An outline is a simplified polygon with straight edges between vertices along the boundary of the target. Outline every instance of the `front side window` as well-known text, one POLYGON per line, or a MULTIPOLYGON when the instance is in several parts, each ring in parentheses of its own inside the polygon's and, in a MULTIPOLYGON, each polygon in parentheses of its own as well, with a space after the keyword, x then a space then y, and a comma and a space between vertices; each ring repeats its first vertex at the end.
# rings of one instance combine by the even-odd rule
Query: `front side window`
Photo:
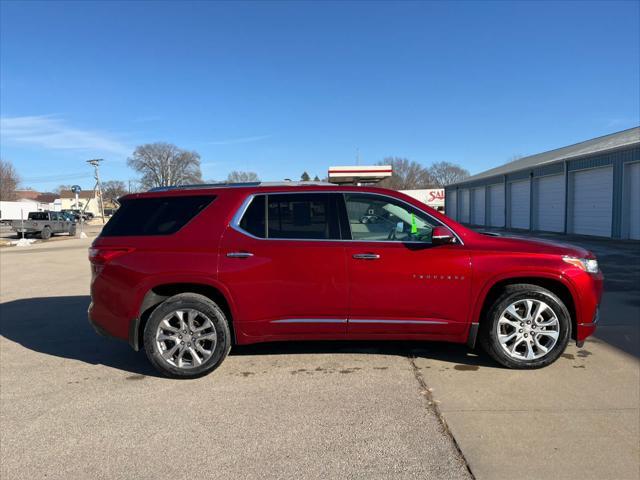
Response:
POLYGON ((431 244, 433 227, 439 225, 436 221, 421 211, 409 205, 385 196, 366 194, 345 194, 345 200, 348 220, 353 240, 370 241, 426 242, 431 244))

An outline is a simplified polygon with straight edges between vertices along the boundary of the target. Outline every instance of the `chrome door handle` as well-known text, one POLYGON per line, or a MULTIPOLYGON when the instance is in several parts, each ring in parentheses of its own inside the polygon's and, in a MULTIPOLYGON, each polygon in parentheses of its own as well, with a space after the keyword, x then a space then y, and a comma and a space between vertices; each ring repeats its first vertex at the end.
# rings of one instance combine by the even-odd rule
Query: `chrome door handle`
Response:
POLYGON ((247 252, 230 252, 226 254, 227 257, 232 258, 248 258, 253 256, 253 253, 247 252))
POLYGON ((353 257, 354 259, 365 260, 376 260, 380 258, 380 254, 366 253, 362 253, 360 254, 354 254, 353 257))

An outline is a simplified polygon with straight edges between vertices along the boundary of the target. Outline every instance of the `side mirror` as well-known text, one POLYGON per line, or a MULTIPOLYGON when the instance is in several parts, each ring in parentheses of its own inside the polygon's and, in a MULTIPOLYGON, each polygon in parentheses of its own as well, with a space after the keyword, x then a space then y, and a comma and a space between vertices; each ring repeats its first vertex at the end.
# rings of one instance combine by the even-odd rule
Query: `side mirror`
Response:
POLYGON ((448 228, 443 226, 435 226, 432 232, 432 245, 440 245, 451 244, 456 242, 456 238, 452 231, 448 228))

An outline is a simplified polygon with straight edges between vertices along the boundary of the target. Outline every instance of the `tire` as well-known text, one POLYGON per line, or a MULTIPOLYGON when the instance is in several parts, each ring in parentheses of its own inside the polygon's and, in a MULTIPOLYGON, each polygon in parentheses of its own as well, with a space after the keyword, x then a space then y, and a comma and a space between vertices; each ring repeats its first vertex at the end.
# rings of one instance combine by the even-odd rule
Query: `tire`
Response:
POLYGON ((229 325, 226 316, 216 303, 202 295, 191 293, 181 293, 169 298, 155 308, 145 325, 143 339, 146 355, 154 367, 163 375, 172 378, 188 379, 201 377, 216 369, 228 355, 232 341, 229 325))
POLYGON ((75 236, 76 234, 76 226, 74 225, 70 227, 69 232, 69 236, 75 236))
POLYGON ((46 226, 45 226, 42 231, 41 230, 40 236, 42 240, 47 240, 51 238, 52 234, 50 227, 46 226))
POLYGON ((508 285, 501 296, 497 299, 489 310, 488 316, 481 322, 479 336, 480 345, 492 358, 504 367, 515 369, 534 369, 544 367, 554 362, 564 351, 571 337, 572 322, 569 312, 562 300, 550 291, 536 285, 524 284, 508 285))

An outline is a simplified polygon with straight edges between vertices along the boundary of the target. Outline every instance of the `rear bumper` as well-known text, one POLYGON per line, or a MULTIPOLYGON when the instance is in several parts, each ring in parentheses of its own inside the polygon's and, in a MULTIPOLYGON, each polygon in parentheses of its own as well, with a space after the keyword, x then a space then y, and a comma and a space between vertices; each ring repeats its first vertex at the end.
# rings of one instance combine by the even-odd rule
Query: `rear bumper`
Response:
POLYGON ((91 301, 88 311, 88 320, 90 325, 91 325, 98 335, 105 337, 127 342, 134 351, 139 351, 140 347, 139 336, 139 328, 140 322, 139 318, 132 319, 129 323, 128 333, 127 337, 124 337, 120 334, 116 334, 111 332, 100 323, 94 319, 94 315, 92 313, 96 307, 91 301))
POLYGON ((116 338, 102 327, 95 322, 93 320, 90 314, 91 307, 90 305, 88 315, 88 319, 89 323, 97 334, 104 337, 111 338, 116 338))

